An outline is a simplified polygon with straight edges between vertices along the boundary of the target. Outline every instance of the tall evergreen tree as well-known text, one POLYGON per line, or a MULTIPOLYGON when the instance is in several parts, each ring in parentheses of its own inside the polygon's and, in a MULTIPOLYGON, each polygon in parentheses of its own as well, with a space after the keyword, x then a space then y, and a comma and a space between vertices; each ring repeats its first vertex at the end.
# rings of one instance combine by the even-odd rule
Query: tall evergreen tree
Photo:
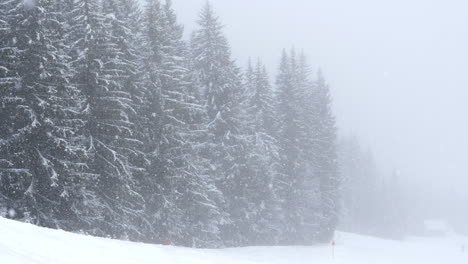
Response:
POLYGON ((239 70, 232 59, 229 45, 222 31, 222 26, 213 11, 211 5, 207 2, 200 15, 198 23, 199 27, 193 34, 191 44, 193 65, 196 71, 196 76, 208 118, 208 130, 212 137, 212 148, 209 154, 209 158, 212 162, 212 174, 215 178, 216 184, 224 196, 224 203, 220 205, 226 215, 230 213, 230 217, 224 217, 222 228, 222 239, 229 245, 239 245, 245 243, 245 234, 248 229, 248 202, 243 194, 248 182, 247 162, 246 158, 247 148, 247 140, 245 128, 245 112, 242 108, 245 96, 241 83, 239 70))
POLYGON ((299 108, 299 115, 301 134, 300 143, 300 177, 299 179, 300 183, 297 187, 296 191, 298 199, 297 209, 300 217, 298 230, 301 235, 298 239, 303 243, 311 244, 318 238, 319 224, 323 217, 320 210, 320 191, 319 174, 314 165, 315 157, 320 154, 314 144, 317 136, 316 131, 316 127, 321 124, 321 120, 317 118, 317 114, 314 102, 321 99, 315 97, 314 90, 314 84, 311 78, 310 66, 309 66, 305 55, 302 51, 293 68, 294 84, 300 94, 298 102, 299 108))
POLYGON ((265 244, 277 244, 281 235, 281 228, 278 216, 281 214, 280 209, 276 194, 276 186, 275 182, 279 177, 279 150, 277 142, 273 135, 273 130, 275 119, 274 93, 270 84, 268 75, 265 67, 259 60, 254 69, 249 61, 245 76, 245 84, 247 97, 246 106, 249 121, 249 140, 250 144, 248 159, 249 177, 249 183, 245 192, 249 201, 249 225, 250 229, 247 235, 250 244, 254 245, 265 244))
POLYGON ((143 74, 143 91, 144 95, 141 109, 142 123, 145 133, 145 149, 147 163, 146 165, 147 175, 143 178, 142 193, 147 204, 146 213, 154 230, 153 234, 148 239, 152 242, 163 243, 170 239, 167 228, 165 228, 167 207, 172 206, 166 195, 169 190, 169 185, 161 175, 160 170, 163 170, 160 165, 160 146, 162 141, 163 131, 163 101, 161 80, 160 78, 163 53, 164 29, 164 14, 159 0, 147 0, 144 9, 142 35, 142 61, 141 70, 143 74))
POLYGON ((95 204, 101 211, 100 219, 94 224, 96 234, 135 239, 145 236, 135 224, 143 222, 144 202, 143 198, 136 190, 136 182, 133 176, 133 167, 128 158, 128 153, 133 151, 131 145, 135 144, 137 140, 133 133, 134 124, 131 117, 134 112, 130 94, 122 88, 120 81, 122 72, 125 62, 120 59, 121 51, 116 40, 118 30, 122 29, 112 15, 105 16, 96 2, 88 0, 74 1, 70 16, 72 26, 68 35, 68 41, 73 45, 68 49, 74 71, 72 80, 83 95, 83 117, 86 123, 84 133, 88 138, 89 171, 97 175, 95 190, 99 198, 95 204))
POLYGON ((12 57, 7 58, 9 76, 2 83, 2 110, 1 114, 2 124, 1 156, 6 158, 1 161, 2 196, 6 197, 8 206, 20 213, 24 220, 45 226, 75 230, 79 228, 77 218, 83 208, 82 199, 87 193, 77 188, 76 183, 86 178, 81 161, 83 151, 76 136, 77 129, 83 124, 74 118, 78 105, 73 101, 76 91, 68 84, 67 75, 69 71, 63 51, 64 46, 62 19, 56 1, 43 0, 34 2, 10 1, 3 6, 8 10, 5 14, 10 26, 1 46, 6 48, 5 54, 12 57))
POLYGON ((133 223, 139 234, 134 239, 149 241, 149 239, 154 233, 155 228, 146 214, 146 200, 142 186, 146 185, 148 176, 148 163, 145 150, 146 139, 143 114, 144 109, 145 95, 144 85, 141 78, 144 75, 141 67, 142 57, 142 34, 140 24, 142 20, 138 2, 134 0, 103 0, 103 13, 105 16, 105 21, 106 31, 113 49, 113 54, 109 61, 108 66, 111 71, 110 77, 113 81, 114 89, 122 96, 120 100, 124 102, 122 112, 128 129, 128 133, 125 139, 120 140, 116 148, 127 160, 132 179, 131 185, 134 192, 139 196, 141 208, 137 213, 137 217, 133 217, 133 223))
POLYGON ((313 147, 315 152, 313 165, 314 171, 319 177, 321 212, 320 231, 318 235, 318 240, 322 242, 327 242, 332 238, 338 222, 339 210, 339 191, 340 181, 338 171, 336 141, 336 123, 332 112, 331 105, 332 101, 329 88, 325 81, 323 75, 320 70, 318 73, 314 91, 314 99, 313 103, 316 116, 314 130, 315 130, 313 147))
POLYGON ((206 161, 198 156, 199 150, 194 148, 201 143, 200 127, 204 110, 194 96, 188 61, 183 55, 187 55, 187 47, 182 40, 183 30, 177 23, 176 17, 168 0, 165 5, 161 5, 159 1, 148 1, 146 8, 144 37, 146 86, 147 92, 147 109, 152 113, 147 119, 156 121, 147 128, 154 137, 149 139, 153 148, 149 151, 150 169, 150 185, 156 187, 150 190, 150 202, 152 219, 157 225, 157 232, 155 240, 164 241, 169 239, 183 245, 216 247, 220 244, 217 226, 219 213, 214 200, 219 194, 203 168, 206 161))
MULTIPOLYGON (((6 140, 12 132, 12 125, 13 121, 11 115, 11 110, 7 110, 7 105, 13 104, 12 100, 17 102, 20 100, 15 98, 11 92, 17 79, 13 70, 14 68, 15 57, 17 56, 17 49, 14 44, 14 36, 11 28, 9 19, 11 15, 9 12, 14 6, 12 2, 2 2, 0 5, 0 91, 1 107, 0 122, 5 125, 0 126, 0 143, 2 147, 6 146, 6 140)), ((3 157, 0 162, 7 164, 9 160, 3 157)), ((0 196, 2 199, 2 205, 5 205, 4 196, 0 196)))
POLYGON ((299 89, 295 85, 294 79, 295 57, 288 56, 287 51, 283 51, 278 74, 276 81, 277 89, 277 111, 278 117, 277 132, 276 136, 281 150, 281 178, 277 179, 278 192, 282 207, 283 216, 282 220, 285 235, 282 239, 282 243, 292 243, 297 240, 299 233, 298 227, 301 216, 297 210, 298 201, 296 196, 298 188, 300 184, 301 166, 301 155, 300 140, 302 136, 300 113, 299 105, 300 97, 299 89))
POLYGON ((337 172, 335 142, 336 133, 335 122, 331 112, 331 101, 327 88, 322 77, 315 84, 311 81, 309 67, 304 55, 297 56, 293 49, 291 54, 283 53, 277 80, 277 112, 279 116, 277 138, 281 149, 282 173, 278 183, 278 187, 285 214, 284 220, 287 224, 283 243, 311 243, 318 240, 325 241, 331 237, 336 226, 337 200, 337 187, 338 181, 337 172))

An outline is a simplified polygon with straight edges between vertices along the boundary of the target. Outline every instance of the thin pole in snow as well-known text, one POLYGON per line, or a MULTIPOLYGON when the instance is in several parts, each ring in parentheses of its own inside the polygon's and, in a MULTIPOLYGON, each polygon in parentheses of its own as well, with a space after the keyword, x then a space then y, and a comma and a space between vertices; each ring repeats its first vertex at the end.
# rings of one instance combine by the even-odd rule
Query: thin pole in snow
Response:
POLYGON ((336 244, 335 241, 332 241, 331 245, 332 249, 332 257, 334 260, 335 256, 335 248, 336 244))

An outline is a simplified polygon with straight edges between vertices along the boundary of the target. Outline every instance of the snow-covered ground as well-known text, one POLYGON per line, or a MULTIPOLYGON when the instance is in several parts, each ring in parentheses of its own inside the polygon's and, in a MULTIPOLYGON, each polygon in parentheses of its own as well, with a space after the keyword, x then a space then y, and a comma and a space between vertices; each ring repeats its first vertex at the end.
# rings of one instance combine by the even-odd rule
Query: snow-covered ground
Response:
POLYGON ((326 264, 330 263, 361 264, 464 264, 468 263, 468 252, 462 252, 462 246, 468 239, 463 237, 453 236, 442 238, 413 238, 403 242, 385 240, 345 233, 337 233, 336 257, 332 258, 330 245, 322 245, 307 247, 256 247, 214 250, 189 249, 170 246, 151 245, 91 237, 37 227, 0 218, 0 264, 7 264, 114 264, 235 264, 326 264))

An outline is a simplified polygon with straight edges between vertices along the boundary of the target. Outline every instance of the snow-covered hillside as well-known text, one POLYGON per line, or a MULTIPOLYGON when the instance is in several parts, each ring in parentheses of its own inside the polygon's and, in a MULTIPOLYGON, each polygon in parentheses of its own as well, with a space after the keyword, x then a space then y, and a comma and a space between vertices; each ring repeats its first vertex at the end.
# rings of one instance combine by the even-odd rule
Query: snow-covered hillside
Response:
POLYGON ((452 236, 444 238, 413 238, 404 242, 390 241, 344 233, 337 234, 336 258, 332 258, 330 245, 321 245, 310 247, 257 247, 215 250, 205 250, 143 244, 91 237, 37 227, 0 218, 0 263, 11 264, 85 264, 102 263, 121 264, 212 264, 301 264, 305 263, 324 264, 332 263, 357 264, 419 264, 457 264, 468 263, 468 252, 462 253, 462 244, 468 242, 466 238, 452 236))

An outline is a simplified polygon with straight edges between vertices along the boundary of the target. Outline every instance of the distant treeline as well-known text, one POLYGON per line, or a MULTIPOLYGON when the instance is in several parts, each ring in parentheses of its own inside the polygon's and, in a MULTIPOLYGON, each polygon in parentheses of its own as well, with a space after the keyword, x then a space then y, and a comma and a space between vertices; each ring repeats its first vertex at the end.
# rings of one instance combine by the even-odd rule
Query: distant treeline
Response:
POLYGON ((414 234, 416 228, 424 229, 422 220, 418 223, 417 219, 414 215, 410 217, 409 209, 414 207, 413 202, 408 196, 407 191, 400 184, 400 174, 396 169, 391 176, 385 177, 379 169, 371 149, 363 149, 356 137, 341 138, 338 147, 338 161, 341 178, 341 190, 340 194, 341 198, 339 229, 343 231, 376 236, 392 239, 402 239, 411 232, 414 234))

